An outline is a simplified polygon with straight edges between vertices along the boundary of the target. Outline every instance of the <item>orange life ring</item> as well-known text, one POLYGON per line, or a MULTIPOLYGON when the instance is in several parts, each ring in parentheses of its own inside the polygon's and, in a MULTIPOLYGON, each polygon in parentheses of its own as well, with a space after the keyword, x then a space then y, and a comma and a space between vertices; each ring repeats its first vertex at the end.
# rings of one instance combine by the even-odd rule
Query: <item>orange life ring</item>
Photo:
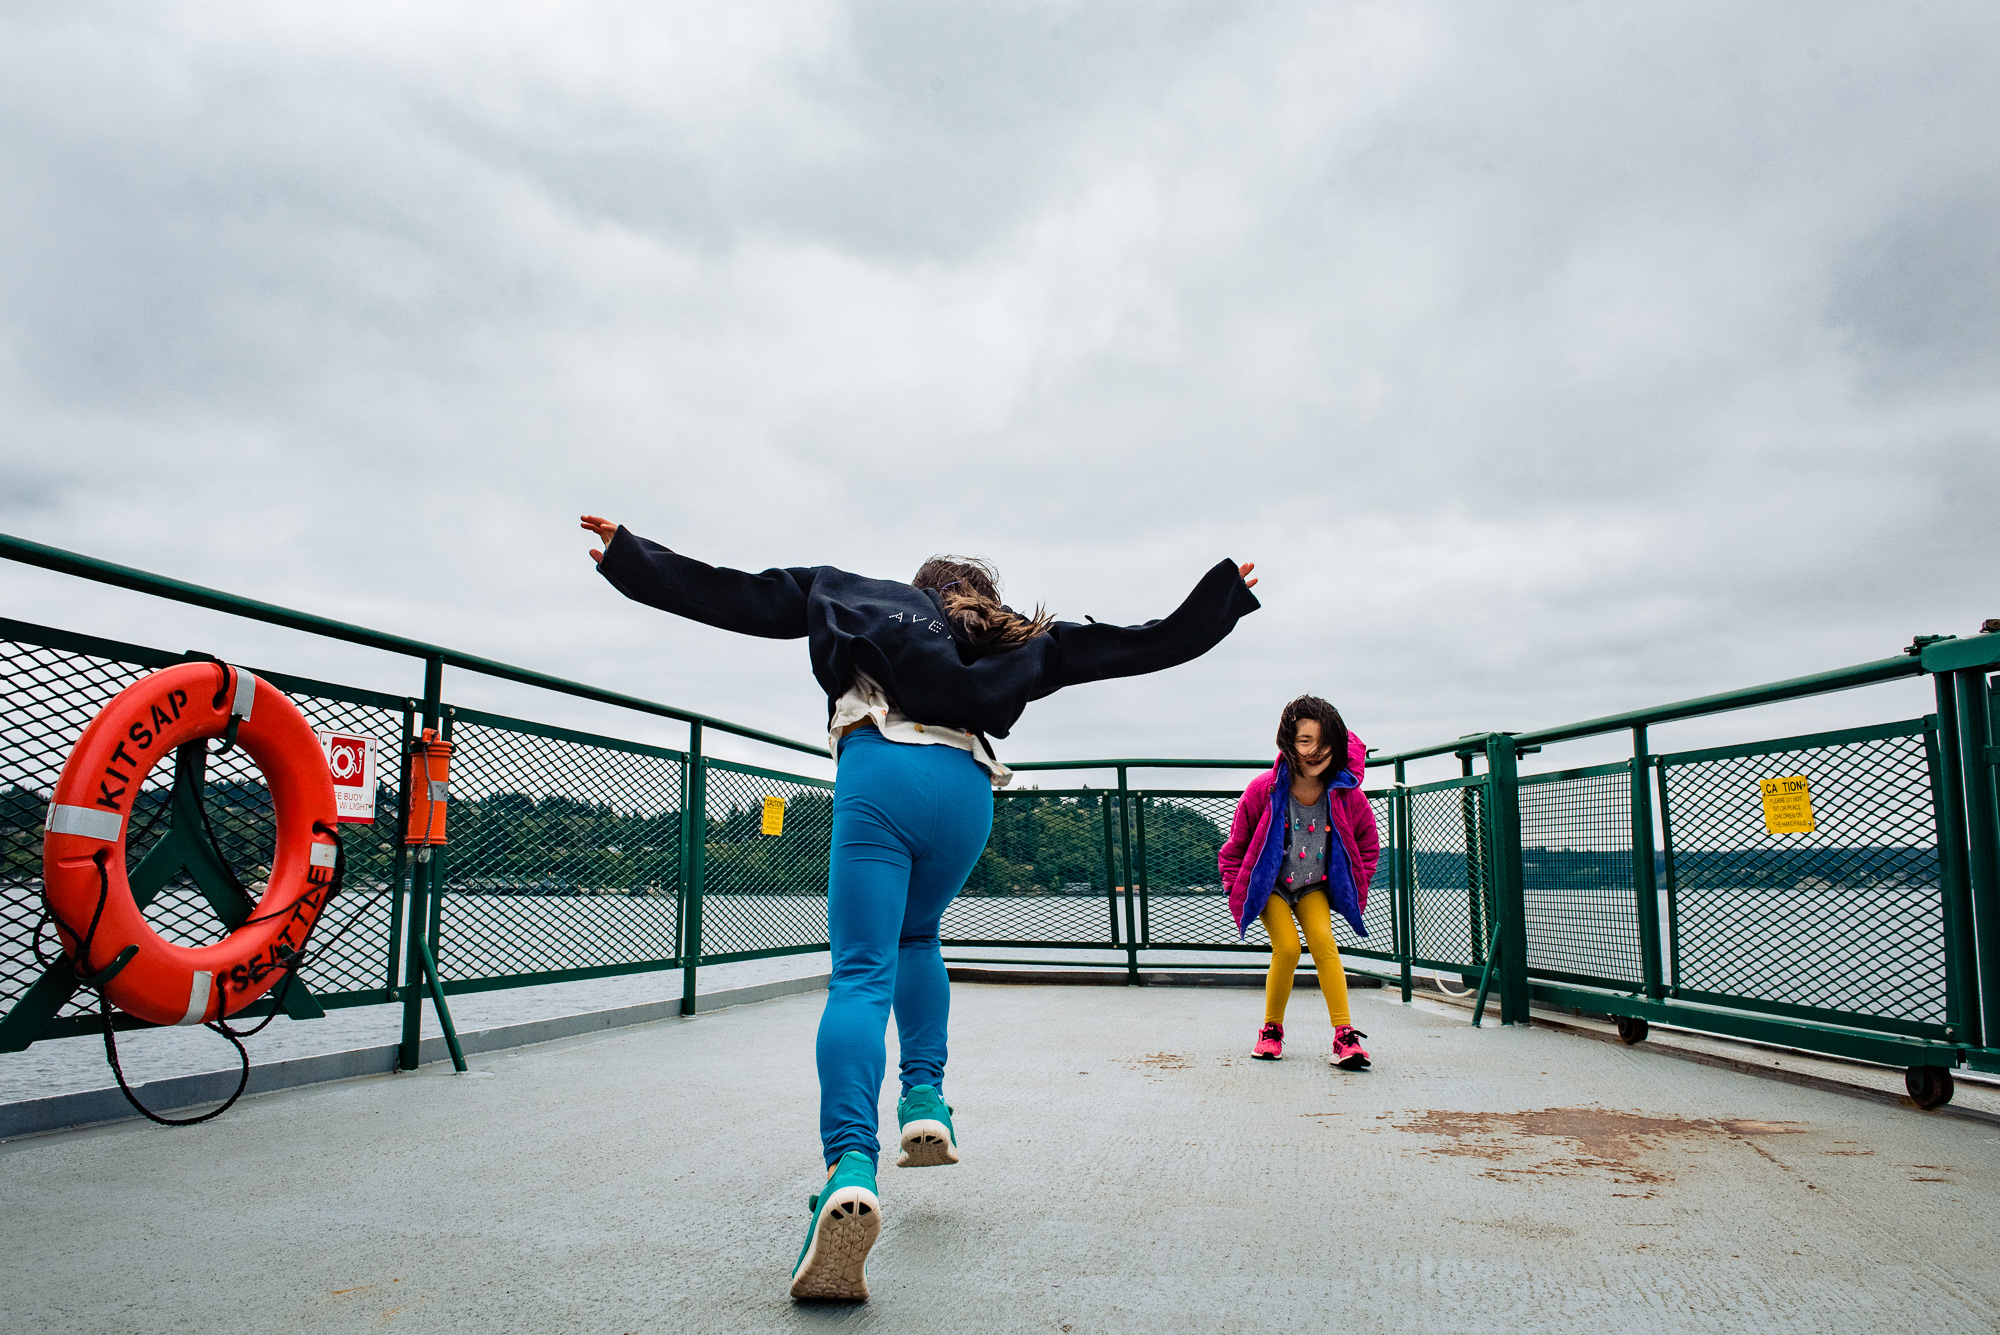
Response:
POLYGON ((44 893, 66 950, 82 976, 108 970, 129 947, 135 954, 101 986, 116 1007, 158 1025, 207 1023, 239 1012, 282 978, 335 888, 337 807, 331 775, 317 738, 299 709, 279 690, 244 670, 217 663, 186 663, 154 672, 121 691, 86 727, 65 765, 51 800, 44 836, 44 893), (126 841, 134 801, 151 766, 188 742, 225 735, 234 724, 236 741, 262 769, 272 798, 277 834, 268 885, 248 920, 216 944, 194 948, 169 943, 154 932, 133 899, 126 871, 126 841))

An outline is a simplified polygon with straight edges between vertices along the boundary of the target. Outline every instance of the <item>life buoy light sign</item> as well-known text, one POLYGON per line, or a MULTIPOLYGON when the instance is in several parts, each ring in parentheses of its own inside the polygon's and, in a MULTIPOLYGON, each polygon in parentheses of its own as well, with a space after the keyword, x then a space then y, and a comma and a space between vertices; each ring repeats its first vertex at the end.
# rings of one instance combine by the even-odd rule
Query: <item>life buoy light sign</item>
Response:
POLYGON ((205 1023, 240 1011, 281 979, 335 888, 337 812, 332 774, 314 729, 285 694, 247 671, 219 663, 185 663, 147 675, 118 694, 84 729, 57 782, 46 821, 43 850, 45 895, 65 950, 84 976, 104 969, 130 947, 136 954, 102 986, 111 1004, 143 1020, 165 1025, 205 1023), (134 900, 126 874, 126 845, 134 802, 153 766, 183 744, 229 734, 233 726, 235 740, 261 768, 270 792, 277 831, 267 888, 245 923, 218 943, 200 947, 177 946, 155 934, 134 900))
POLYGON ((339 820, 344 823, 372 823, 375 817, 377 743, 373 737, 321 729, 317 734, 334 783, 339 820))

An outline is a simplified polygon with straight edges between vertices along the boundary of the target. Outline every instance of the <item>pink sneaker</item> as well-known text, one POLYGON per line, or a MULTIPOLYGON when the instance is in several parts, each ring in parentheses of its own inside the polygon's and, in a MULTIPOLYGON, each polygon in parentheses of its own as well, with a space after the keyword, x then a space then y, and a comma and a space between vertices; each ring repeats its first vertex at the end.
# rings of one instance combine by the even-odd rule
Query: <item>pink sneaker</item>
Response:
POLYGON ((1333 1041, 1331 1059, 1332 1063, 1341 1069, 1350 1071, 1366 1069, 1371 1065, 1370 1057, 1357 1040, 1367 1037, 1349 1024, 1337 1027, 1333 1041))
POLYGON ((1282 1056, 1284 1028, 1280 1023, 1266 1023, 1263 1027, 1252 1053, 1253 1058, 1264 1060, 1280 1060, 1282 1056))

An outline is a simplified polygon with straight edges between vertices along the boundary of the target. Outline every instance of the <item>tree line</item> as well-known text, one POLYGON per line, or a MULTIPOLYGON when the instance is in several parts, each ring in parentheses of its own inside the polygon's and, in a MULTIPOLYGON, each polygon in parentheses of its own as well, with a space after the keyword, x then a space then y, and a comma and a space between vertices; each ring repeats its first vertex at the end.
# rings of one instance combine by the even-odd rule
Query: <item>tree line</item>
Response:
MULTIPOLYGON (((681 814, 672 808, 644 814, 567 796, 506 792, 452 800, 446 868, 450 885, 458 893, 677 893, 680 873, 681 814)), ((1103 895, 1107 884, 1105 797, 1044 794, 1031 789, 997 796, 991 837, 964 890, 971 897, 1103 895)), ((825 893, 832 812, 831 793, 816 789, 789 797, 781 836, 763 835, 761 805, 736 805, 706 821, 707 891, 712 894, 817 896, 825 893)), ((1672 870, 1681 887, 1770 889, 1937 884, 1939 864, 1932 846, 1859 846, 1705 850, 1676 853, 1672 870)), ((1215 859, 1226 834, 1221 824, 1186 802, 1154 801, 1145 809, 1145 876, 1154 894, 1221 893, 1215 859)), ((228 855, 246 885, 267 873, 270 799, 262 783, 210 782, 205 802, 228 855)), ((47 793, 12 783, 0 791, 0 875, 13 883, 39 878, 47 793)), ((1527 848, 1523 872, 1536 889, 1630 889, 1630 853, 1527 848)), ((397 845, 395 792, 379 788, 375 825, 343 825, 349 878, 359 884, 387 881, 397 845)), ((1420 850, 1413 857, 1419 885, 1465 887, 1468 868, 1462 853, 1420 850)), ((128 829, 160 829, 169 790, 164 784, 138 794, 128 829)), ((1112 884, 1121 876, 1116 805, 1111 807, 1112 884)), ((1664 852, 1658 864, 1663 887, 1668 869, 1664 852)))

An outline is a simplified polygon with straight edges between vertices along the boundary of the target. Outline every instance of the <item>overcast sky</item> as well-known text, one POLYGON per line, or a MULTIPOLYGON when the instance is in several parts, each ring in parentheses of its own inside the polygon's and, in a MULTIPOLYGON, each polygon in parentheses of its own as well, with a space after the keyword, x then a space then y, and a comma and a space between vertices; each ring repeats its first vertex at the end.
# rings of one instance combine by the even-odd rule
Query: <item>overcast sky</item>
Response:
MULTIPOLYGON (((1031 708, 1003 756, 1266 754, 1277 707, 1300 690, 1328 695, 1371 744, 1396 748, 1493 727, 1525 729, 1889 655, 1919 632, 1968 632, 1999 611, 1992 518, 2000 472, 2000 11, 1990 4, 859 4, 672 5, 649 4, 8 5, 0 15, 0 527, 22 536, 809 737, 825 719, 802 644, 739 639, 625 602, 592 573, 574 517, 588 509, 718 565, 831 565, 898 578, 939 550, 993 558, 1014 602, 1120 622, 1163 616, 1217 558, 1257 561, 1265 606, 1205 660, 1156 677, 1071 690, 1031 708)), ((29 619, 409 691, 408 666, 5 567, 0 610, 29 619)), ((454 675, 451 694, 557 720, 589 711, 454 675)), ((1917 713, 1924 692, 1906 687, 1855 720, 1917 713)), ((1741 718, 1714 736, 1765 737, 1787 722, 1741 718)))

